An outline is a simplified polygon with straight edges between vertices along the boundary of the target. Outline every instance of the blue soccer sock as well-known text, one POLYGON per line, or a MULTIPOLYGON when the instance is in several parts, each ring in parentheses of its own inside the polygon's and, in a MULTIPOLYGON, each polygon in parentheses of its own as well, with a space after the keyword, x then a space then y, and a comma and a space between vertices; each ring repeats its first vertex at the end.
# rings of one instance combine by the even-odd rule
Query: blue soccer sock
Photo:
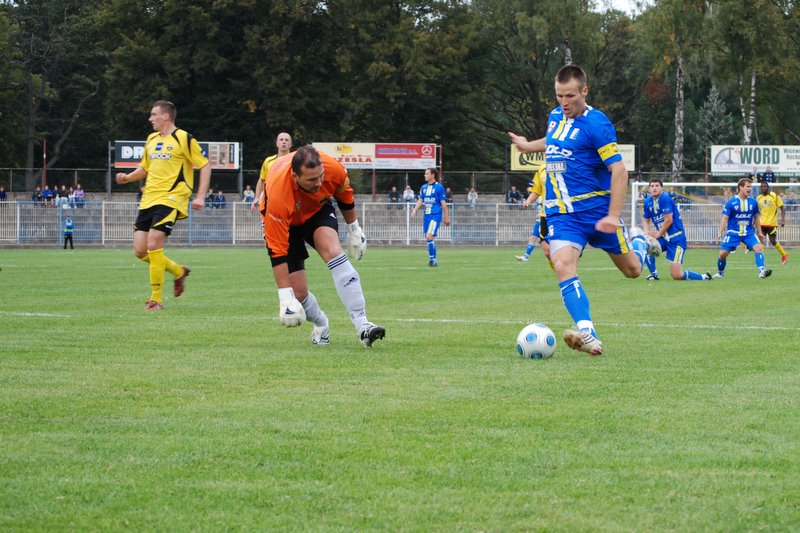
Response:
POLYGON ((763 252, 756 252, 755 255, 754 260, 759 272, 763 271, 765 267, 765 260, 763 252))
POLYGON ((582 286, 580 280, 577 276, 564 281, 559 284, 563 302, 568 312, 580 330, 587 329, 591 331, 592 335, 596 336, 590 313, 590 305, 588 297, 582 286))
POLYGON ((631 245, 635 254, 636 254, 639 259, 642 266, 645 266, 646 262, 646 258, 648 257, 647 251, 648 247, 647 242, 643 236, 636 236, 631 241, 631 245))
POLYGON ((535 247, 535 245, 530 243, 527 246, 524 256, 527 258, 530 256, 533 251, 535 247))
POLYGON ((644 261, 645 265, 653 276, 658 277, 658 273, 657 270, 655 257, 646 254, 644 261))
POLYGON ((427 241, 427 245, 429 254, 429 258, 432 262, 437 260, 437 251, 434 239, 429 241, 427 241))
POLYGON ((683 275, 683 280, 701 280, 705 279, 703 275, 693 271, 688 270, 684 270, 683 275))
POLYGON ((724 271, 726 267, 727 261, 726 259, 722 259, 720 258, 717 263, 718 269, 718 271, 720 275, 724 275, 724 271))

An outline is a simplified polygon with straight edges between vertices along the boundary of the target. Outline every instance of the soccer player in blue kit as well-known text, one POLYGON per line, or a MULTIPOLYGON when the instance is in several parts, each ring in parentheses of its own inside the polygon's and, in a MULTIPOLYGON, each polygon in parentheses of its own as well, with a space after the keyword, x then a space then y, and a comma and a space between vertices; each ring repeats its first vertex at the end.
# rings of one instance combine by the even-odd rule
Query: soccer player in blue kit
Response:
POLYGON ((718 261, 718 272, 713 278, 723 278, 728 255, 735 250, 741 242, 750 250, 755 252, 754 260, 758 271, 759 278, 763 279, 769 277, 773 272, 765 267, 765 260, 761 240, 763 240, 758 203, 755 199, 751 198, 752 182, 751 178, 741 178, 737 184, 737 195, 727 201, 723 208, 719 234, 721 245, 718 261))
POLYGON ((646 254, 658 251, 642 234, 629 240, 620 217, 626 193, 628 174, 618 150, 615 128, 606 115, 585 102, 589 91, 586 74, 579 66, 569 65, 559 69, 555 79, 555 92, 559 106, 550 112, 546 137, 531 141, 510 131, 508 135, 521 152, 545 152, 547 176, 545 187, 545 211, 550 231, 550 252, 565 307, 578 327, 564 331, 564 341, 570 348, 596 356, 603 354, 603 346, 596 333, 590 312, 589 300, 578 275, 578 264, 583 249, 588 244, 606 251, 616 266, 626 277, 635 278, 640 275, 646 254))
MULTIPOLYGON (((668 194, 663 194, 663 181, 656 178, 649 181, 649 196, 644 200, 643 219, 643 228, 645 233, 658 240, 660 246, 666 253, 666 257, 670 264, 670 274, 674 280, 711 280, 710 273, 701 274, 690 270, 683 270, 682 265, 687 245, 687 241, 678 206, 668 194), (651 221, 655 229, 651 230, 650 225, 651 221)), ((647 280, 659 280, 654 256, 647 256, 645 263, 651 273, 647 280)))
POLYGON ((437 251, 434 239, 442 222, 447 226, 451 225, 446 200, 446 190, 437 180, 437 170, 433 168, 427 168, 424 175, 426 182, 420 189, 419 198, 411 211, 411 217, 415 216, 418 209, 424 204, 423 230, 426 238, 429 257, 428 267, 438 267, 437 251))

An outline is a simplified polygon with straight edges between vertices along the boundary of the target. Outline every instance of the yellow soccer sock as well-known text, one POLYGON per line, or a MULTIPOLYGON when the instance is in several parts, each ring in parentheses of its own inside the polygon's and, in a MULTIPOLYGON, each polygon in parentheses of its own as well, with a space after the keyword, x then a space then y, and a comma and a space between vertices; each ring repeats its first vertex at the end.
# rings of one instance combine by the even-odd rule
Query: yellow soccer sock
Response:
POLYGON ((149 263, 150 261, 149 254, 145 254, 143 257, 139 258, 141 260, 146 263, 149 263))
POLYGON ((172 260, 168 257, 164 255, 165 266, 165 270, 171 274, 176 278, 183 276, 184 271, 183 267, 172 260))
POLYGON ((780 253, 781 257, 784 257, 786 254, 785 250, 780 243, 776 241, 775 245, 774 243, 774 248, 780 253))
POLYGON ((150 275, 151 295, 150 299, 159 303, 163 303, 163 288, 165 272, 165 257, 162 249, 149 251, 149 261, 150 267, 149 271, 150 275))

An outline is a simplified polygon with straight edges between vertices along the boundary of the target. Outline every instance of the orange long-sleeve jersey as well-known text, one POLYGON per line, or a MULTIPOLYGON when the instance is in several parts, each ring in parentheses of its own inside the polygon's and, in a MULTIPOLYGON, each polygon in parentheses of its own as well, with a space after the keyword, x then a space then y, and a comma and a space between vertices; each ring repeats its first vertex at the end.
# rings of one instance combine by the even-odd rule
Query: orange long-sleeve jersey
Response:
POLYGON ((354 191, 350 186, 349 177, 345 168, 332 157, 322 152, 318 152, 324 168, 324 178, 320 191, 313 195, 299 188, 292 177, 291 162, 295 151, 277 159, 267 174, 265 189, 265 198, 262 202, 261 211, 265 213, 263 217, 265 238, 273 260, 287 255, 289 248, 289 227, 301 225, 319 211, 331 198, 335 198, 341 211, 354 208, 354 191), (262 203, 267 202, 266 211, 262 203))

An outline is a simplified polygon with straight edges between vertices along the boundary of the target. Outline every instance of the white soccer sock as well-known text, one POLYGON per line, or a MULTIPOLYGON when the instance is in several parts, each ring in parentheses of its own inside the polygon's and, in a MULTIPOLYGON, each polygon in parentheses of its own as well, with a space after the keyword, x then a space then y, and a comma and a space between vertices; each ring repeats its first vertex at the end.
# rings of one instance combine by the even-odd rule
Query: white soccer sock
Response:
POLYGON ((322 327, 326 326, 328 323, 327 317, 321 309, 315 296, 309 291, 306 298, 301 303, 306 314, 306 319, 314 324, 315 326, 322 327))
POLYGON ((359 334, 367 322, 365 307, 365 301, 361 285, 359 276, 346 255, 343 253, 328 262, 328 268, 331 270, 335 286, 340 299, 349 313, 350 318, 359 334))

